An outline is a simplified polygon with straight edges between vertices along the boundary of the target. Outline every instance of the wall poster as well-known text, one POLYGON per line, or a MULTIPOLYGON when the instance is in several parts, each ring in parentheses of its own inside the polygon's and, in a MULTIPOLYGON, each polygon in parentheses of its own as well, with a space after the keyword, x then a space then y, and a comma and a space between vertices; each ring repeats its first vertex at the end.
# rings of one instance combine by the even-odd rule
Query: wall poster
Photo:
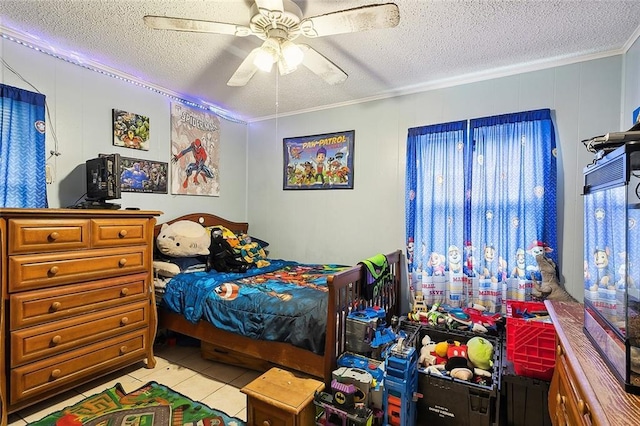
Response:
POLYGON ((140 150, 149 150, 149 143, 150 121, 148 117, 133 113, 117 109, 112 109, 113 125, 113 145, 140 150))
POLYGON ((219 135, 220 121, 218 116, 208 111, 189 107, 181 103, 171 103, 171 194, 214 196, 219 196, 219 135))
POLYGON ((135 192, 150 193, 167 194, 168 190, 168 163, 134 158, 120 157, 120 168, 121 172, 120 185, 122 192, 135 192))
POLYGON ((287 190, 300 189, 353 189, 353 176, 354 130, 309 136, 286 138, 283 141, 284 168, 283 173, 283 189, 287 190))

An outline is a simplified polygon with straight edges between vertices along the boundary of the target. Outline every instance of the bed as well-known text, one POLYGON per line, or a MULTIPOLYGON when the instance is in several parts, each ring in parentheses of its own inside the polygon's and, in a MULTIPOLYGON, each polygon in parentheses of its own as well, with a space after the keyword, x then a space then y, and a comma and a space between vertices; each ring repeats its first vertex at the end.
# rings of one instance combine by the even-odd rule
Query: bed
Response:
MULTIPOLYGON (((317 303, 323 318, 322 329, 318 330, 317 312, 314 318, 304 320, 317 328, 311 332, 317 338, 307 347, 296 342, 265 340, 248 337, 217 327, 203 318, 194 322, 194 318, 174 311, 164 299, 158 306, 159 328, 176 332, 200 340, 201 354, 205 358, 263 371, 273 366, 278 366, 306 373, 329 383, 338 357, 346 350, 347 317, 354 309, 375 306, 385 308, 387 324, 391 322, 391 317, 399 314, 402 252, 399 250, 385 254, 390 274, 372 300, 363 300, 363 292, 368 288, 363 284, 372 279, 364 264, 342 267, 330 264, 327 268, 317 267, 319 274, 302 288, 308 292, 312 286, 324 296, 324 304, 317 303)), ((206 227, 221 226, 238 233, 248 233, 248 223, 231 221, 207 213, 195 213, 182 216, 166 222, 170 224, 181 220, 189 220, 206 227)), ((203 282, 203 271, 195 274, 181 274, 173 278, 167 285, 167 289, 181 281, 177 278, 185 275, 196 276, 203 282)), ((216 308, 191 306, 191 310, 206 311, 220 311, 216 308)), ((159 234, 162 223, 155 226, 155 236, 159 234)), ((252 272, 247 280, 255 280, 257 276, 252 272)), ((260 294, 263 298, 274 294, 260 294)), ((277 259, 271 265, 278 267, 277 259)), ((274 276, 272 267, 268 272, 274 276)), ((234 275, 233 279, 243 279, 234 275)), ((267 291, 261 293, 275 293, 267 291)))

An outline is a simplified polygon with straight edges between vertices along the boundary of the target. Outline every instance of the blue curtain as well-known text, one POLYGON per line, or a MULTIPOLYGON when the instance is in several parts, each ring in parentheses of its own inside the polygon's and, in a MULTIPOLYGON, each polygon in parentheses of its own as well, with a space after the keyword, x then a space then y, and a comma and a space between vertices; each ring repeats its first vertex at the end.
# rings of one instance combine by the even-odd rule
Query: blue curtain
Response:
POLYGON ((475 269, 480 277, 503 281, 510 277, 527 278, 537 270, 536 254, 542 252, 557 262, 556 205, 556 151, 555 133, 549 109, 544 109, 471 120, 470 129, 473 146, 473 154, 469 168, 471 176, 471 207, 468 212, 471 228, 470 240, 480 259, 475 269))
POLYGON ((504 297, 523 299, 530 290, 530 275, 537 272, 536 253, 543 252, 557 261, 556 242, 556 177, 555 134, 549 109, 470 120, 467 132, 467 121, 462 121, 409 129, 407 144, 406 221, 407 255, 414 290, 421 289, 427 303, 443 302, 458 305, 464 300, 472 299, 494 310, 500 310, 504 297))
MULTIPOLYGON (((469 154, 469 145, 467 141, 467 123, 463 121, 409 129, 407 147, 407 193, 405 209, 406 213, 407 255, 408 265, 412 274, 412 288, 423 288, 428 304, 444 298, 444 293, 452 290, 448 272, 462 272, 463 262, 464 236, 466 227, 464 214, 467 188, 467 182, 465 178, 464 165, 469 154)), ((462 298, 462 288, 453 289, 454 298, 462 298)))
POLYGON ((0 84, 0 107, 1 112, 0 121, 0 207, 47 208, 45 165, 46 163, 45 152, 45 96, 40 94, 5 85, 0 84))

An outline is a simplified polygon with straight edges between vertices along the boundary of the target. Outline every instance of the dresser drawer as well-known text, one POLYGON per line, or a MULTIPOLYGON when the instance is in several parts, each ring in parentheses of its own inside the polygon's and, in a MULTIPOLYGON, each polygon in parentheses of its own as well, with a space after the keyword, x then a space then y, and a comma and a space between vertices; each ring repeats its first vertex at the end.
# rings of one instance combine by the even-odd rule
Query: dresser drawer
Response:
POLYGON ((34 290, 26 292, 14 293, 9 298, 9 303, 11 314, 9 321, 9 327, 12 331, 20 328, 54 321, 113 306, 118 306, 138 300, 149 300, 148 279, 147 273, 138 274, 79 284, 75 284, 43 290, 34 290))
POLYGON ((9 255, 20 253, 57 251, 89 248, 90 242, 90 221, 86 219, 9 219, 8 224, 9 241, 8 248, 9 255))
POLYGON ((297 426, 294 414, 292 414, 256 399, 249 397, 248 410, 248 414, 249 424, 256 425, 285 426, 297 426))
POLYGON ((54 389, 85 380, 95 378, 110 371, 115 367, 121 367, 138 359, 142 360, 145 355, 145 351, 149 344, 148 337, 148 330, 143 329, 100 342, 51 358, 11 369, 10 378, 11 378, 10 395, 11 404, 15 404, 32 397, 36 397, 54 389))
POLYGON ((103 247, 146 244, 147 229, 149 221, 146 219, 121 219, 117 220, 109 219, 91 219, 91 244, 93 248, 103 247))
POLYGON ((101 311, 69 319, 11 332, 11 364, 12 368, 25 363, 56 355, 64 351, 85 345, 100 340, 147 326, 149 321, 149 311, 152 307, 148 301, 141 301, 133 304, 101 311))
POLYGON ((10 296, 10 308, 11 314, 9 324, 10 330, 15 330, 20 328, 58 320, 97 310, 132 302, 138 300, 148 300, 148 274, 141 273, 133 275, 102 280, 87 283, 75 284, 49 289, 15 293, 10 296))
POLYGON ((50 287, 77 282, 87 281, 93 279, 127 274, 149 270, 148 246, 135 246, 110 249, 92 250, 78 252, 43 255, 18 255, 9 257, 9 273, 11 277, 8 284, 9 292, 50 287))

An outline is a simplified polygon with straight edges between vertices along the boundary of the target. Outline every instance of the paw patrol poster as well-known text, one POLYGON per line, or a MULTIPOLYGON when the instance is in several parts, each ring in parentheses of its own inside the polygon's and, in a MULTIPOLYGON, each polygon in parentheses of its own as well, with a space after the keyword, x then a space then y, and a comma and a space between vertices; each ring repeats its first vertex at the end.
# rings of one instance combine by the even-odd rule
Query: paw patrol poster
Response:
POLYGON ((219 159, 220 121, 218 116, 208 111, 189 107, 181 103, 172 103, 171 108, 171 194, 191 195, 220 196, 219 179, 219 159))
POLYGON ((353 189, 353 162, 354 138, 355 130, 341 132, 284 139, 284 154, 283 189, 353 189))

